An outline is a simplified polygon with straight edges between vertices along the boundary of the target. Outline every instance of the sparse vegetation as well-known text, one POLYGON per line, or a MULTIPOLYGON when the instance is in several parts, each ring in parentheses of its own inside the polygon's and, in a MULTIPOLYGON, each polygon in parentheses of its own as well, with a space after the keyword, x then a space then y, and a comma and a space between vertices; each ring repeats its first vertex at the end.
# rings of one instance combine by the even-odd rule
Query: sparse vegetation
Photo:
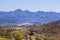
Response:
POLYGON ((58 40, 60 37, 60 28, 59 30, 60 26, 60 21, 56 21, 56 22, 49 23, 47 24, 39 25, 35 25, 31 27, 22 27, 16 28, 18 27, 14 28, 16 27, 10 28, 0 28, 0 40, 58 40), (19 30, 19 28, 20 28, 20 29, 19 30))

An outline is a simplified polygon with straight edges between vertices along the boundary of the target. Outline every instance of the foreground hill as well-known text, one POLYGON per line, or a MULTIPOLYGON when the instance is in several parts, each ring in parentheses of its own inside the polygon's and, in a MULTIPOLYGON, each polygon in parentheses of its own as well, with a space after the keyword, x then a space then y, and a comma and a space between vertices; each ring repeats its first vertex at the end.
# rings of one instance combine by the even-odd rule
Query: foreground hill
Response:
POLYGON ((5 27, 7 28, 3 27, 5 28, 0 28, 0 38, 4 38, 11 39, 11 40, 15 39, 18 40, 16 39, 21 40, 60 40, 60 20, 52 22, 46 24, 42 24, 38 25, 40 24, 31 26, 27 26, 21 27, 23 26, 19 27, 15 26, 17 27, 5 27))
POLYGON ((45 24, 36 26, 33 28, 31 29, 34 31, 39 34, 40 34, 48 38, 54 38, 54 40, 60 40, 60 20, 58 21, 57 21, 45 24))
POLYGON ((6 12, 0 11, 0 23, 27 23, 25 22, 30 23, 37 23, 50 22, 58 20, 60 20, 60 13, 52 12, 45 12, 43 11, 31 12, 27 10, 25 11, 23 11, 19 9, 16 9, 18 10, 6 12))

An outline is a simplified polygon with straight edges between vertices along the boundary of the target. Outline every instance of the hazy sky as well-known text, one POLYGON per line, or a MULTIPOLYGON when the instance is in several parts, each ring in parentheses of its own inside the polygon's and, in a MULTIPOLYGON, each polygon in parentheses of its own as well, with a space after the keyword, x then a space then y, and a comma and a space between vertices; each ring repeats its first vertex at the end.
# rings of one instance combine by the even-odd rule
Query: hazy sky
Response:
POLYGON ((49 11, 60 12, 60 0, 0 0, 0 11, 7 11, 19 9, 25 10, 36 11, 40 10, 41 11, 49 11))

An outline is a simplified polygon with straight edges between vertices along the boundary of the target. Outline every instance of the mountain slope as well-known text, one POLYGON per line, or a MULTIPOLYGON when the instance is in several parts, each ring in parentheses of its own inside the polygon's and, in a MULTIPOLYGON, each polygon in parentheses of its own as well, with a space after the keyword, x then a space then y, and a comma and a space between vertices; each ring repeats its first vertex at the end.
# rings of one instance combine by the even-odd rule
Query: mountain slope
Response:
POLYGON ((48 38, 53 38, 55 40, 60 40, 60 20, 59 20, 57 21, 56 21, 45 24, 32 27, 32 30, 39 34, 48 38))

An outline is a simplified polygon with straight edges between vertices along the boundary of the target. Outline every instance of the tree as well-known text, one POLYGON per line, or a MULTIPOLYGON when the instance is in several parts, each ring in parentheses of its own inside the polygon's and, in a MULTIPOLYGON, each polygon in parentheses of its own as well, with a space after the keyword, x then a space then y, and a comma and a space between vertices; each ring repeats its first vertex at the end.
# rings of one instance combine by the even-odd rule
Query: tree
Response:
POLYGON ((20 34, 21 35, 17 34, 15 34, 12 36, 16 39, 14 40, 22 40, 23 38, 24 37, 20 34))

